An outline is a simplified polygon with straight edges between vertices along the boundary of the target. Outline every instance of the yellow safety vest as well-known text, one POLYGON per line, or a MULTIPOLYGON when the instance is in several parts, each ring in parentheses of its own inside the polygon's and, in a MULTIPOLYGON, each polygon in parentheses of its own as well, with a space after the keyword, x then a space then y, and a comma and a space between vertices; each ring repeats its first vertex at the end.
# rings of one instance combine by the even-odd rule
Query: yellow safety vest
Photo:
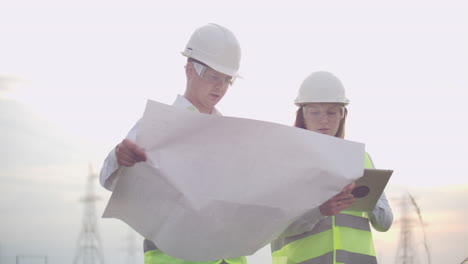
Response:
MULTIPOLYGON (((281 239, 272 244, 272 256, 273 264, 336 264, 340 263, 353 264, 373 264, 377 262, 368 216, 367 212, 353 211, 343 211, 336 215, 322 219, 311 231, 298 235, 281 239)), ((370 168, 374 167, 368 154, 366 152, 364 168, 370 168)))
POLYGON ((215 261, 197 262, 193 262, 184 260, 169 256, 158 249, 154 250, 151 250, 144 253, 144 264, 218 264, 222 263, 235 264, 247 264, 246 257, 240 257, 232 259, 228 259, 215 261))

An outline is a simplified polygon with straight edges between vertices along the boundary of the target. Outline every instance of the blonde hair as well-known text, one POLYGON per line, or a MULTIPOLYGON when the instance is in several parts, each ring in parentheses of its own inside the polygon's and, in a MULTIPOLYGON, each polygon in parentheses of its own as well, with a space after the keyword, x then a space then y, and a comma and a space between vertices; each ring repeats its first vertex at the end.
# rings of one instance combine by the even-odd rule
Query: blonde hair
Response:
MULTIPOLYGON (((300 128, 307 129, 304 118, 303 113, 303 106, 300 106, 298 110, 296 112, 296 117, 295 121, 294 126, 300 128)), ((342 107, 344 108, 344 116, 340 121, 339 127, 335 137, 343 138, 344 140, 345 134, 345 124, 347 115, 347 111, 346 107, 342 107)))

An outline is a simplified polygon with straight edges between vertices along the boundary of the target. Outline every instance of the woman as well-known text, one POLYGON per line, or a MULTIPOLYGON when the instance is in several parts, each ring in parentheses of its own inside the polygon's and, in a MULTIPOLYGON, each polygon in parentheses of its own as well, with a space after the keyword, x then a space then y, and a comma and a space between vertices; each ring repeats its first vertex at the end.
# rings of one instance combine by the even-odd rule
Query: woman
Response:
MULTIPOLYGON (((390 227, 393 220, 392 212, 384 193, 380 198, 372 211, 368 212, 346 210, 354 201, 354 197, 351 192, 354 186, 354 182, 346 187, 338 194, 318 207, 311 210, 287 228, 278 239, 271 244, 273 263, 278 264, 303 263, 312 264, 318 263, 323 264, 333 264, 337 263, 358 264, 377 263, 369 221, 377 231, 387 231, 390 227)), ((350 102, 346 97, 344 88, 340 80, 330 73, 321 71, 312 73, 302 83, 295 103, 299 108, 296 115, 295 126, 331 136, 344 138, 347 113, 346 105, 350 102)), ((372 161, 366 152, 365 159, 365 168, 374 168, 372 161)))

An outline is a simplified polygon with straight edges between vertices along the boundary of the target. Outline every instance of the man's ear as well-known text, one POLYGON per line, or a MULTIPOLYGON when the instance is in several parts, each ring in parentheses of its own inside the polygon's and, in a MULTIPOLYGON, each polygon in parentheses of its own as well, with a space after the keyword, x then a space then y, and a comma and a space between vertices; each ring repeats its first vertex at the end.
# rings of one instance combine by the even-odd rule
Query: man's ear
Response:
POLYGON ((193 64, 188 62, 185 66, 185 71, 187 79, 191 78, 193 76, 194 72, 195 68, 194 70, 193 64))

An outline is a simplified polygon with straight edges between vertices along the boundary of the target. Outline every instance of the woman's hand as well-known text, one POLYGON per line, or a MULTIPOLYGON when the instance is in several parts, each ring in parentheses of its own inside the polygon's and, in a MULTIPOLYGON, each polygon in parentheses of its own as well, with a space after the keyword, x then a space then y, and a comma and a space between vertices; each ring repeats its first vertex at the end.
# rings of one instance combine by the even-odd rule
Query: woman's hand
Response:
POLYGON ((353 183, 349 184, 342 189, 342 191, 321 205, 319 207, 321 213, 325 216, 330 216, 335 215, 352 205, 354 203, 355 199, 352 193, 351 193, 355 186, 355 185, 354 181, 353 183))

